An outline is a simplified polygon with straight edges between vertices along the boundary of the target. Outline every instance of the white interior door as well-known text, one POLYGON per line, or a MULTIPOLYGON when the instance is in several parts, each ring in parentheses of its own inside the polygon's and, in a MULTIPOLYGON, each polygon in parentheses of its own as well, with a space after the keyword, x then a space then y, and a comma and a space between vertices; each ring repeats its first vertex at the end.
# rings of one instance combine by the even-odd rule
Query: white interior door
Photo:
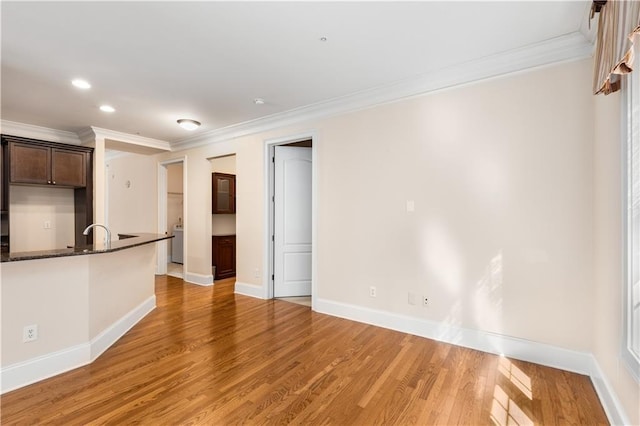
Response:
POLYGON ((312 211, 312 148, 297 147, 275 146, 274 212, 274 297, 307 296, 311 295, 312 259, 312 229, 311 225, 312 211))

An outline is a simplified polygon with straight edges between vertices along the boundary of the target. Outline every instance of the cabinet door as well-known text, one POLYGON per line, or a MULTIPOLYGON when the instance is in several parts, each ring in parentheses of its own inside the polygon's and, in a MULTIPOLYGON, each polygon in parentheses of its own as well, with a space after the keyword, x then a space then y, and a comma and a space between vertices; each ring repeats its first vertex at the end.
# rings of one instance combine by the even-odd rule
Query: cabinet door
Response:
POLYGON ((212 173, 212 213, 217 214, 231 214, 235 213, 235 175, 219 173, 212 173))
POLYGON ((235 270, 236 261, 235 252, 235 236, 212 236, 213 247, 213 264, 216 268, 215 279, 221 279, 235 276, 236 271, 235 270))
POLYGON ((52 184, 62 186, 67 186, 81 188, 86 186, 86 153, 53 148, 52 151, 52 161, 51 165, 52 169, 52 184))
POLYGON ((45 185, 51 183, 50 169, 51 153, 51 149, 46 147, 16 143, 9 143, 10 169, 10 183, 40 184, 45 185))

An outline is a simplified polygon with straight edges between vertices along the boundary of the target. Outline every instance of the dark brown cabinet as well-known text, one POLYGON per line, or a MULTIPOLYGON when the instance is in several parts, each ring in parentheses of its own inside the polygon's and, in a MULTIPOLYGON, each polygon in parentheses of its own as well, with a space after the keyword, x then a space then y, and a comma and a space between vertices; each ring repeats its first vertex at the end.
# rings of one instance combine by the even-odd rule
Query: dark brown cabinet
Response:
POLYGON ((235 175, 222 173, 212 173, 212 214, 233 214, 236 212, 235 203, 235 175))
POLYGON ((215 266, 215 280, 233 277, 236 275, 236 239, 235 235, 227 235, 225 236, 212 236, 212 266, 215 266))
POLYGON ((13 185, 28 185, 69 188, 73 188, 74 198, 74 215, 75 245, 91 244, 93 240, 93 232, 86 236, 82 235, 84 228, 93 222, 93 148, 81 146, 63 144, 8 135, 1 135, 1 162, 0 182, 2 206, 0 233, 2 247, 2 251, 9 251, 9 194, 13 185))
POLYGON ((5 159, 8 157, 6 152, 7 148, 6 144, 0 144, 0 252, 9 252, 9 211, 8 188, 7 168, 5 164, 5 159))
POLYGON ((17 184, 52 185, 63 187, 82 188, 86 186, 87 164, 87 151, 68 148, 61 148, 29 143, 9 142, 10 172, 10 183, 17 184))

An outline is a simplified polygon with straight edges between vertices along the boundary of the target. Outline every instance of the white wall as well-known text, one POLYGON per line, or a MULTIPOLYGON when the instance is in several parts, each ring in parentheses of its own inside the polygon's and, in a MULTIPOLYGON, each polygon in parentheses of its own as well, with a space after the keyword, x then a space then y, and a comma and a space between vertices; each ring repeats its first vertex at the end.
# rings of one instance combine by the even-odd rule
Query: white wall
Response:
POLYGON ((108 225, 114 237, 118 233, 146 232, 157 233, 157 162, 155 157, 136 154, 124 154, 107 161, 108 197, 108 225))
MULTIPOLYGON (((584 290, 593 286, 593 255, 592 187, 584 183, 593 181, 593 101, 588 89, 591 77, 590 61, 580 61, 526 72, 319 121, 230 141, 237 155, 238 199, 237 225, 238 281, 262 286, 261 278, 255 278, 254 270, 263 271, 264 223, 264 139, 296 134, 313 128, 316 132, 318 181, 318 296, 323 299, 404 314, 468 328, 494 332, 578 350, 591 349, 593 292, 584 290), (429 295, 432 305, 427 309, 407 304, 407 292, 429 295), (405 213, 406 200, 415 201, 416 213, 405 213), (378 298, 368 297, 368 286, 377 286, 378 298)), ((223 149, 221 143, 188 151, 190 204, 189 219, 208 208, 208 181, 197 165, 223 149)), ((189 253, 200 252, 206 225, 193 223, 189 230, 189 253)), ((207 265, 188 264, 192 272, 207 273, 207 265)))
POLYGON ((12 185, 10 192, 10 251, 15 252, 59 249, 75 245, 74 222, 74 189, 12 185), (50 223, 50 229, 43 228, 45 221, 50 223))

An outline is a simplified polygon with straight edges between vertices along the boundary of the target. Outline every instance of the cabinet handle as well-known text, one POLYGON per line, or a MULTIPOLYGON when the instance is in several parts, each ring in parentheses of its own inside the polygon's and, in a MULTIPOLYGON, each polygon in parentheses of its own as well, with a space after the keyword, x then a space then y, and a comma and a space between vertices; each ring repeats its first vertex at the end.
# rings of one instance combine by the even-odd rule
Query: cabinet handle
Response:
POLYGON ((55 181, 51 182, 54 184, 52 185, 56 185, 56 182, 55 181))
POLYGON ((53 183, 49 180, 46 182, 49 184, 53 183))

